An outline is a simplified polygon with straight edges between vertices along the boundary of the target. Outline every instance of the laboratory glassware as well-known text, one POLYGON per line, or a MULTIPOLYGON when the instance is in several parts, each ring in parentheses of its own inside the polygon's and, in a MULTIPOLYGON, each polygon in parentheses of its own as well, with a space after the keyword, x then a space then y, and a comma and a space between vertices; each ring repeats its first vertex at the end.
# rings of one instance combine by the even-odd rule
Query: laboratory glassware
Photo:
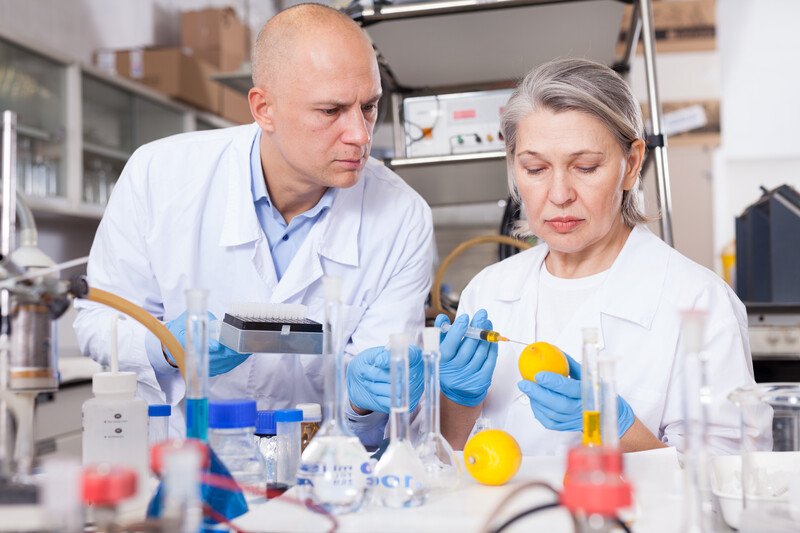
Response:
POLYGON ((186 395, 186 437, 207 441, 208 421, 209 356, 208 343, 208 322, 207 305, 208 291, 200 289, 190 289, 186 291, 187 311, 185 363, 186 395))
POLYGON ((618 404, 615 373, 616 367, 616 359, 608 354, 597 357, 597 374, 599 382, 599 399, 601 442, 604 447, 610 449, 619 449, 618 423, 618 404))
POLYGON ((301 451, 304 451, 310 441, 316 434, 320 428, 322 417, 322 413, 320 404, 314 403, 301 403, 294 407, 303 411, 303 421, 301 425, 301 451))
POLYGON ((333 514, 340 514, 357 511, 362 505, 368 492, 368 478, 373 468, 368 453, 358 438, 353 435, 346 424, 344 399, 346 385, 344 351, 346 343, 341 302, 341 282, 340 278, 324 277, 323 282, 325 301, 325 315, 323 333, 324 407, 322 426, 303 453, 297 479, 299 495, 333 514))
POLYGON ((587 446, 598 446, 602 444, 601 433, 601 427, 599 387, 597 362, 598 352, 598 328, 584 328, 582 332, 583 336, 583 345, 581 367, 581 385, 583 422, 582 445, 587 446))
POLYGON ((428 492, 425 466, 409 440, 409 340, 405 334, 396 334, 390 336, 390 437, 389 445, 376 466, 374 479, 376 500, 381 506, 397 508, 418 506, 425 502, 428 492))
POLYGON ((430 490, 448 490, 456 487, 460 477, 460 462, 455 457, 452 448, 440 432, 440 392, 439 367, 441 354, 439 350, 440 336, 440 328, 434 327, 428 327, 423 330, 423 352, 425 391, 425 398, 423 404, 424 410, 423 414, 424 432, 416 450, 425 467, 427 484, 430 490))
POLYGON ((252 400, 222 400, 210 402, 208 422, 209 429, 208 436, 209 445, 228 470, 233 478, 240 486, 255 487, 260 489, 261 495, 250 492, 244 492, 245 499, 248 503, 262 501, 266 498, 265 464, 253 438, 256 418, 256 402, 252 400))
POLYGON ((711 496, 709 464, 710 458, 707 439, 708 425, 708 406, 711 402, 711 393, 707 378, 707 358, 703 352, 703 340, 707 313, 702 310, 689 310, 681 312, 681 328, 683 367, 683 392, 682 399, 684 418, 686 426, 685 441, 683 456, 684 470, 683 531, 694 533, 715 531, 713 507, 711 496))
POLYGON ((795 529, 800 521, 800 383, 763 383, 736 389, 729 397, 741 410, 742 453, 741 458, 741 483, 744 510, 741 519, 743 531, 747 524, 770 524, 788 531, 795 529))
POLYGON ((278 466, 278 482, 292 487, 296 482, 301 455, 301 425, 303 418, 302 410, 296 409, 276 410, 275 417, 279 451, 278 466))
POLYGON ((277 483, 278 453, 278 444, 277 433, 274 410, 264 410, 256 412, 255 437, 256 444, 265 462, 265 478, 268 488, 277 483))
POLYGON ((169 427, 171 412, 171 405, 167 404, 152 404, 148 406, 149 439, 148 437, 149 445, 151 446, 165 440, 169 439, 169 427))
MULTIPOLYGON (((464 336, 468 338, 479 340, 483 340, 494 343, 505 342, 510 342, 527 346, 528 343, 525 343, 507 338, 496 331, 486 329, 482 329, 470 326, 465 332, 464 336)), ((448 323, 443 323, 440 329, 444 333, 448 332, 451 329, 452 325, 448 323)))
POLYGON ((148 407, 146 401, 136 397, 137 385, 137 377, 135 372, 120 372, 117 342, 117 325, 118 315, 114 314, 111 320, 111 371, 95 373, 92 379, 92 390, 94 397, 83 403, 82 410, 82 461, 84 465, 104 464, 127 466, 135 469, 137 476, 138 497, 145 497, 148 471, 148 407))
POLYGON ((195 533, 201 530, 201 525, 203 521, 203 505, 201 497, 201 481, 200 476, 202 457, 199 451, 191 446, 169 449, 165 452, 164 463, 164 504, 162 516, 162 530, 183 533, 195 533))

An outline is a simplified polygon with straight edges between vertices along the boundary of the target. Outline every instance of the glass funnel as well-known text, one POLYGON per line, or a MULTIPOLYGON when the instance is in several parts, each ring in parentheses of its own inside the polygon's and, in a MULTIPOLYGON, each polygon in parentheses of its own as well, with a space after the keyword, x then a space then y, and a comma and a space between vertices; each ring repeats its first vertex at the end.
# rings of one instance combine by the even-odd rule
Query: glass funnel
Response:
POLYGON ((417 445, 416 450, 425 468, 427 476, 427 484, 431 490, 447 490, 457 487, 460 475, 460 462, 456 459, 451 446, 440 432, 440 386, 439 375, 440 353, 439 349, 440 335, 440 329, 436 327, 428 327, 423 330, 423 357, 424 367, 425 397, 423 405, 423 422, 424 432, 420 441, 417 445))
POLYGON ((346 341, 344 337, 341 302, 341 282, 339 278, 327 277, 322 280, 326 303, 323 336, 324 393, 323 422, 320 429, 309 443, 302 455, 297 477, 297 489, 301 499, 308 500, 332 514, 342 514, 357 511, 365 500, 371 468, 369 455, 359 439, 351 433, 345 422, 344 400, 346 383, 345 378, 344 351, 346 341))
MULTIPOLYGON (((741 521, 753 524, 770 524, 783 523, 788 527, 793 524, 788 530, 795 530, 800 519, 800 383, 764 383, 737 389, 729 397, 741 410, 742 436, 741 489, 744 509, 741 521)), ((717 469, 720 478, 725 474, 717 469)))

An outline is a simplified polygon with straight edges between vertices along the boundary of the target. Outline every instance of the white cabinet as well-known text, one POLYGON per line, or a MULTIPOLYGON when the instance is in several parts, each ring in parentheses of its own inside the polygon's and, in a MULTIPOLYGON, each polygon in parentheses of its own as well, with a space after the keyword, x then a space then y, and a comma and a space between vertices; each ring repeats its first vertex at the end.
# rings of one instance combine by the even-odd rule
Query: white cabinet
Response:
POLYGON ((110 194, 127 160, 136 148, 148 142, 181 132, 230 126, 230 122, 206 112, 198 111, 170 99, 148 88, 125 79, 112 76, 45 51, 0 36, 0 111, 8 109, 18 113, 18 187, 35 211, 94 218, 100 218, 110 194))

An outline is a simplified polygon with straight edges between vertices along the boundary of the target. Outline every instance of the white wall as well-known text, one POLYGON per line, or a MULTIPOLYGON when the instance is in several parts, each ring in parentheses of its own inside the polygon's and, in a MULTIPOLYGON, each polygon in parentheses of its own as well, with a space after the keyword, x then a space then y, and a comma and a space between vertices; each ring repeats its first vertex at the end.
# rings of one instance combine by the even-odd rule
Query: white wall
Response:
POLYGON ((785 182, 800 190, 800 142, 796 133, 800 120, 800 100, 797 95, 800 84, 800 33, 796 27, 800 18, 800 2, 793 0, 725 0, 717 3, 719 36, 718 42, 721 64, 722 99, 721 120, 723 144, 715 158, 713 175, 714 185, 714 245, 717 252, 735 236, 734 218, 760 197, 759 186, 774 187, 785 182))

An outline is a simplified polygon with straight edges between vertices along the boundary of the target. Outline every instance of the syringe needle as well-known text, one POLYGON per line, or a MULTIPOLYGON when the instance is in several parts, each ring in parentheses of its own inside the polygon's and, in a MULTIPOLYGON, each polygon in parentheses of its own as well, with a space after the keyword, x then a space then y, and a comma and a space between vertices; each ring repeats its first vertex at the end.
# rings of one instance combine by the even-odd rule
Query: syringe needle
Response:
MULTIPOLYGON (((474 327, 468 327, 464 335, 466 337, 478 340, 484 340, 495 343, 502 342, 511 342, 523 345, 527 345, 528 344, 512 340, 502 335, 495 331, 486 329, 482 329, 474 327)), ((445 322, 440 328, 442 332, 447 332, 453 326, 450 324, 445 322)))

